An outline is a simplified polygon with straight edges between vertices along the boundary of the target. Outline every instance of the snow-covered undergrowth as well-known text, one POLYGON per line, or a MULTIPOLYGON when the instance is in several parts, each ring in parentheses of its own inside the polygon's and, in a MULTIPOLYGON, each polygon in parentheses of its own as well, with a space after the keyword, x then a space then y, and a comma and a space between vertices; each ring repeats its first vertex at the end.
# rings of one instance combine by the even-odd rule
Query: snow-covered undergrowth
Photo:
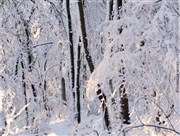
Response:
MULTIPOLYGON (((179 102, 179 93, 176 88, 177 73, 176 73, 178 58, 179 47, 178 40, 179 42, 178 20, 178 16, 172 7, 177 7, 176 2, 164 1, 161 3, 130 3, 126 5, 126 11, 120 20, 110 22, 107 28, 104 30, 106 42, 106 46, 103 60, 97 67, 91 76, 88 82, 87 96, 92 103, 94 99, 97 99, 96 93, 98 84, 100 84, 101 88, 107 99, 107 105, 111 113, 112 105, 112 98, 118 102, 119 89, 122 83, 125 86, 129 101, 130 116, 131 124, 129 128, 136 126, 142 125, 140 132, 143 131, 143 134, 159 135, 163 134, 170 135, 176 134, 174 132, 164 129, 155 129, 155 126, 157 126, 179 131, 180 126, 179 105, 177 101, 179 102)), ((112 115, 111 119, 112 123, 116 117, 112 115)), ((132 134, 140 131, 132 129, 132 134)), ((124 127, 118 129, 126 130, 124 127)))
POLYGON ((180 15, 178 1, 174 0, 126 0, 121 8, 117 8, 118 1, 113 0, 112 14, 110 10, 110 1, 93 1, 83 0, 83 6, 85 23, 87 34, 88 45, 87 49, 90 53, 94 67, 93 72, 90 72, 83 43, 82 33, 81 28, 82 22, 79 16, 78 1, 71 1, 70 5, 66 5, 68 1, 52 0, 26 0, 22 1, 18 0, 0 0, 0 94, 0 135, 38 135, 59 136, 63 135, 118 136, 161 136, 165 135, 170 136, 180 135, 180 117, 179 68, 179 55, 180 50, 179 41, 179 17, 180 15), (70 49, 73 44, 74 54, 74 83, 72 80, 72 63, 70 49), (66 11, 69 7, 71 14, 72 31, 70 31, 69 23, 70 21, 66 11), (79 59, 78 57, 78 45, 82 46, 79 59), (78 80, 78 64, 80 59, 80 74, 78 80), (78 111, 81 115, 81 121, 78 120, 78 111), (108 128, 105 119, 110 119, 108 128), (72 42, 68 39, 72 33, 72 42), (79 87, 79 99, 76 98, 79 87), (110 13, 112 19, 108 18, 110 13))

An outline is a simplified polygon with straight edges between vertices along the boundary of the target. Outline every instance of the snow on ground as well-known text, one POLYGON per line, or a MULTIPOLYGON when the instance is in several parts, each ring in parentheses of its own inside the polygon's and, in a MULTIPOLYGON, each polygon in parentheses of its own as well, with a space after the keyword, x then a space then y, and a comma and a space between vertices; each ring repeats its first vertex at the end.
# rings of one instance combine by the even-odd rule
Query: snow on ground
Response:
POLYGON ((73 127, 71 123, 70 125, 70 122, 64 120, 60 120, 62 121, 54 122, 50 123, 50 131, 47 136, 68 136, 72 134, 72 131, 73 127))

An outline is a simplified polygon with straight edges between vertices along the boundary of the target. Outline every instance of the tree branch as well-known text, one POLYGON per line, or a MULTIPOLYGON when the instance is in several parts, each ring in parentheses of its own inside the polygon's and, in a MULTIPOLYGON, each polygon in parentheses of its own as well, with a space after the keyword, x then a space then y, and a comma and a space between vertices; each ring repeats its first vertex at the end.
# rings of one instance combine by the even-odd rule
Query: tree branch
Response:
POLYGON ((38 46, 43 46, 49 44, 53 44, 53 42, 46 42, 48 43, 44 43, 33 46, 33 48, 40 47, 38 46))
POLYGON ((143 125, 139 125, 125 128, 122 130, 121 131, 119 134, 120 135, 123 131, 127 132, 132 129, 143 127, 151 127, 163 129, 171 131, 179 135, 180 135, 180 132, 177 131, 171 128, 169 128, 161 126, 154 125, 148 124, 141 124, 143 125))

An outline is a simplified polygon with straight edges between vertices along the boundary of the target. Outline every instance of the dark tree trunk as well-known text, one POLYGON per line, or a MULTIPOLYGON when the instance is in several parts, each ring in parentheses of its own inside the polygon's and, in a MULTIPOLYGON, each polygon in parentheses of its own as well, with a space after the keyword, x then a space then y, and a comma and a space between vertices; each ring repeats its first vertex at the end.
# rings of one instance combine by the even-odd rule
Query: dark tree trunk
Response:
POLYGON ((109 20, 113 20, 113 15, 114 17, 113 12, 113 0, 110 0, 109 3, 109 20))
MULTIPOLYGON (((73 90, 75 82, 75 75, 74 60, 74 54, 73 39, 72 24, 71 15, 70 8, 70 4, 69 0, 66 0, 66 5, 68 24, 68 36, 70 44, 70 60, 71 64, 70 69, 71 82, 72 82, 71 84, 72 88, 73 102, 75 105, 75 92, 73 90)), ((74 108, 73 108, 75 112, 75 107, 76 106, 73 106, 74 108)))
POLYGON ((31 72, 32 70, 32 60, 33 60, 31 52, 30 39, 29 40, 30 33, 28 29, 29 27, 29 23, 28 25, 29 21, 24 21, 25 32, 26 36, 26 47, 27 51, 28 65, 28 71, 31 72))
MULTIPOLYGON (((85 53, 85 57, 89 68, 91 73, 94 71, 94 66, 91 55, 90 54, 88 47, 88 42, 86 29, 85 20, 83 5, 82 0, 78 0, 78 5, 80 20, 81 33, 82 41, 85 53)), ((80 45, 78 45, 78 59, 77 66, 78 64, 77 75, 77 91, 76 89, 77 97, 77 111, 78 113, 77 120, 79 124, 81 120, 81 116, 80 109, 81 111, 80 98, 80 82, 79 84, 80 80, 79 78, 80 76, 80 64, 81 66, 80 61, 80 45)))
POLYGON ((71 14, 70 9, 70 5, 69 0, 66 0, 66 8, 67 12, 68 24, 68 36, 70 44, 70 54, 71 68, 71 78, 72 82, 71 80, 72 84, 72 88, 74 88, 74 81, 75 77, 74 62, 74 53, 73 42, 73 38, 72 25, 71 14))
POLYGON ((87 62, 88 65, 91 73, 94 71, 94 66, 91 55, 90 54, 88 47, 88 42, 86 30, 85 19, 84 13, 82 0, 78 0, 78 5, 80 17, 80 22, 82 35, 82 39, 85 53, 85 55, 87 62))
POLYGON ((49 109, 47 104, 48 100, 47 102, 46 90, 47 86, 47 82, 48 81, 44 80, 43 91, 44 91, 43 98, 44 107, 47 112, 49 109))
POLYGON ((123 120, 123 124, 130 124, 129 120, 130 121, 129 113, 128 100, 128 99, 125 87, 124 88, 124 84, 121 84, 120 89, 119 87, 120 92, 120 96, 121 110, 121 118, 122 116, 121 120, 123 120))
MULTIPOLYGON (((26 90, 27 92, 26 87, 25 76, 24 69, 24 65, 22 61, 21 60, 22 74, 22 84, 24 96, 25 101, 24 99, 25 105, 29 104, 28 103, 27 94, 26 90)), ((29 111, 28 107, 25 108, 26 118, 26 126, 29 126, 29 111)), ((27 128, 26 127, 26 129, 27 129, 27 128)))
POLYGON ((109 115, 107 105, 106 106, 107 102, 106 97, 104 93, 103 94, 99 84, 98 85, 98 91, 97 89, 96 93, 98 96, 98 97, 102 104, 103 117, 104 119, 105 125, 109 131, 111 129, 110 126, 109 115))
MULTIPOLYGON (((44 79, 43 84, 43 101, 44 107, 46 111, 49 111, 49 108, 47 102, 48 102, 47 95, 47 83, 46 79, 44 79)), ((48 70, 47 69, 47 61, 46 59, 45 61, 44 66, 44 71, 48 70)), ((48 54, 45 54, 45 60, 46 58, 46 55, 48 54)), ((49 115, 48 113, 47 115, 49 115)))
POLYGON ((120 7, 122 7, 122 0, 117 0, 117 9, 119 10, 120 7))
MULTIPOLYGON (((81 28, 82 38, 85 54, 86 60, 89 67, 91 74, 94 70, 94 66, 91 55, 90 54, 88 47, 88 42, 86 30, 85 19, 84 13, 82 0, 78 0, 78 5, 80 17, 80 22, 81 28)), ((105 124, 105 125, 109 131, 110 129, 110 124, 108 110, 106 103, 106 98, 105 94, 103 94, 100 88, 100 85, 98 85, 98 89, 99 88, 96 93, 97 93, 99 99, 102 103, 103 116, 105 124)))
POLYGON ((117 0, 117 11, 118 15, 117 13, 117 19, 120 19, 120 8, 122 7, 123 1, 124 0, 117 0))
POLYGON ((19 62, 19 58, 17 58, 15 69, 15 76, 19 75, 18 74, 18 70, 19 62))
POLYGON ((76 88, 77 102, 77 122, 80 123, 81 121, 81 108, 80 101, 81 103, 80 98, 80 72, 81 62, 80 57, 81 51, 81 47, 82 46, 78 45, 77 58, 77 75, 76 84, 76 88))
MULTIPOLYGON (((31 43, 32 45, 30 38, 30 24, 31 18, 34 13, 35 9, 35 1, 31 0, 32 3, 33 1, 33 6, 30 12, 29 18, 26 20, 24 17, 24 16, 23 12, 20 11, 17 3, 14 0, 14 5, 16 9, 17 13, 18 17, 19 15, 20 22, 22 22, 23 28, 23 35, 21 36, 17 36, 18 39, 20 44, 21 45, 24 52, 21 55, 22 59, 20 62, 19 57, 16 63, 15 70, 15 75, 18 75, 19 70, 18 68, 19 64, 22 69, 22 84, 23 92, 25 99, 24 97, 25 105, 29 104, 28 103, 31 96, 28 96, 29 93, 27 92, 28 90, 28 88, 31 88, 33 96, 34 96, 34 101, 36 96, 37 98, 36 89, 35 91, 35 87, 32 83, 29 87, 26 81, 26 72, 32 72, 32 65, 33 59, 32 50, 31 43)), ((26 126, 30 126, 31 124, 30 119, 31 115, 30 112, 30 108, 27 107, 29 106, 26 106, 25 110, 26 118, 26 126)))
POLYGON ((37 100, 36 101, 37 93, 35 87, 32 83, 31 86, 33 94, 35 103, 37 100))
POLYGON ((63 77, 61 80, 62 92, 61 96, 64 104, 66 105, 67 99, 66 98, 66 94, 65 83, 65 79, 63 77))

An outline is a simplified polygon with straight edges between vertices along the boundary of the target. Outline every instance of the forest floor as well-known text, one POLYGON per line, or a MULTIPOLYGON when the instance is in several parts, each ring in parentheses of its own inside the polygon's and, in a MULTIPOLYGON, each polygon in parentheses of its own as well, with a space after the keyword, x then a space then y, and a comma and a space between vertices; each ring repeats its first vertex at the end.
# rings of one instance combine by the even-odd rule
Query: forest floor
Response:
POLYGON ((70 124, 70 122, 63 120, 62 121, 52 122, 49 127, 50 127, 50 131, 47 136, 67 136, 71 135, 72 131, 73 127, 72 129, 72 124, 70 124))

